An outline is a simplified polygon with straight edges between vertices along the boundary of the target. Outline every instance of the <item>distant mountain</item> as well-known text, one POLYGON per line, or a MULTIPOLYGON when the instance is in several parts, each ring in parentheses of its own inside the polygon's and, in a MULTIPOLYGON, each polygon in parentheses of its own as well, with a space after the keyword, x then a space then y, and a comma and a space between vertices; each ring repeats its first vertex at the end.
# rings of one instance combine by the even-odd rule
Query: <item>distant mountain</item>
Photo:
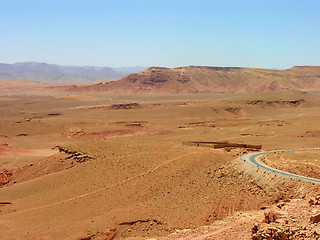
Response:
POLYGON ((113 68, 114 70, 125 73, 129 74, 136 73, 143 71, 147 69, 147 67, 139 66, 135 66, 137 67, 127 67, 113 68))
POLYGON ((121 78, 129 74, 135 73, 143 70, 147 68, 141 67, 128 67, 113 69, 115 68, 105 67, 81 66, 63 66, 59 65, 42 63, 32 62, 21 62, 23 63, 8 64, 0 63, 0 80, 27 80, 36 81, 44 83, 71 82, 89 82, 101 80, 101 81, 108 80, 113 80, 121 78))
POLYGON ((231 93, 254 92, 263 92, 287 90, 316 91, 320 91, 320 67, 316 66, 300 66, 285 70, 258 69, 250 68, 226 67, 207 67, 189 66, 191 67, 168 68, 152 67, 144 71, 126 76, 119 80, 115 81, 83 86, 73 86, 60 88, 65 91, 70 92, 81 92, 85 93, 90 92, 123 93, 231 93))

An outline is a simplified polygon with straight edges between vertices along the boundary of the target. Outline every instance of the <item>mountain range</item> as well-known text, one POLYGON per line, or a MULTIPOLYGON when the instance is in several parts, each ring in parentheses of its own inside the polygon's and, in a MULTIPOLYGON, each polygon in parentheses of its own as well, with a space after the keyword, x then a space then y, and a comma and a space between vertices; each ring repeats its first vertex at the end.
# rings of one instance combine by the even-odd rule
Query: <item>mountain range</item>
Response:
POLYGON ((32 62, 23 62, 19 63, 10 64, 0 63, 0 80, 29 80, 44 83, 71 82, 83 83, 84 82, 91 82, 99 80, 112 80, 119 79, 129 74, 139 72, 147 68, 145 67, 128 67, 118 68, 104 67, 82 66, 65 66, 52 64, 32 62))

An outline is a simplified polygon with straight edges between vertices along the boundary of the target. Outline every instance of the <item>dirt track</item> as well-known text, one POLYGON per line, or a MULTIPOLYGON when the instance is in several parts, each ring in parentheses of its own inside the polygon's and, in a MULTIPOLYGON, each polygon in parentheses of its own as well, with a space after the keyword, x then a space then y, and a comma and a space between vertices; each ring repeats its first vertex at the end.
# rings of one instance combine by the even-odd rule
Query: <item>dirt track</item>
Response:
POLYGON ((102 188, 83 194, 70 198, 57 202, 33 208, 15 212, 9 214, 20 214, 24 213, 38 210, 49 207, 54 206, 72 201, 89 196, 89 195, 97 193, 106 189, 109 189, 116 186, 124 184, 135 179, 143 176, 147 174, 155 172, 157 170, 173 161, 175 161, 181 158, 195 154, 196 154, 196 152, 194 153, 189 153, 170 159, 167 161, 159 165, 148 171, 124 180, 120 182, 112 184, 113 185, 106 186, 102 188))

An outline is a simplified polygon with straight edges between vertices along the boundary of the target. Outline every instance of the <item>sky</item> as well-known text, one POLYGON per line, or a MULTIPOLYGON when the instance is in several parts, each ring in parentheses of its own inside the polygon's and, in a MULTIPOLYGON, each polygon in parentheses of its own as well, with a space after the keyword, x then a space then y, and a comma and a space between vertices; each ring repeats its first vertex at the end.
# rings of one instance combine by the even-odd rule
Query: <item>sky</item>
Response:
POLYGON ((320 65, 320 0, 314 0, 0 0, 0 63, 10 63, 30 61, 67 65, 106 66, 114 67, 133 66, 151 66, 174 67, 194 65, 203 66, 228 66, 284 69, 299 65, 320 65))

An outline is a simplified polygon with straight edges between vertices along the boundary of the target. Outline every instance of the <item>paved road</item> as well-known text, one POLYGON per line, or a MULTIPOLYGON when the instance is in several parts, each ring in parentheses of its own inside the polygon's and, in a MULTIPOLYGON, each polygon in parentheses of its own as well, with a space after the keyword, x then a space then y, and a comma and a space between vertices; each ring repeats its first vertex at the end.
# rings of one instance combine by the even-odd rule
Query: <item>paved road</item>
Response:
POLYGON ((268 166, 260 161, 259 158, 263 155, 270 153, 280 152, 289 151, 299 151, 316 150, 320 150, 320 148, 311 148, 307 149, 299 149, 285 150, 265 151, 267 152, 251 153, 245 154, 240 156, 240 159, 246 162, 254 165, 261 169, 277 174, 282 175, 293 178, 311 182, 316 183, 320 183, 320 179, 318 179, 302 176, 287 172, 282 171, 268 166))

